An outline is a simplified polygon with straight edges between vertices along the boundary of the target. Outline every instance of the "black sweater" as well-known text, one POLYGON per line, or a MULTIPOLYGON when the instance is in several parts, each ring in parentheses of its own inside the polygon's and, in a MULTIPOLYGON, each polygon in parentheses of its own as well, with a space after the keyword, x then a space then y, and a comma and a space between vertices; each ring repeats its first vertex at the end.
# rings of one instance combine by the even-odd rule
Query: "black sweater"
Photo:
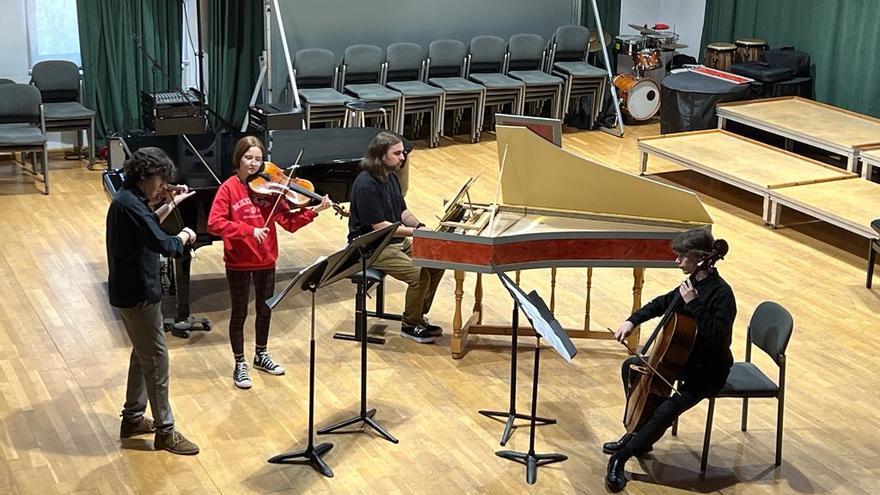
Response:
MULTIPOLYGON (((733 323, 736 315, 736 303, 732 289, 714 268, 707 277, 693 284, 699 296, 685 305, 681 300, 677 312, 696 319, 697 328, 696 341, 680 378, 701 381, 711 388, 720 387, 726 378, 733 361, 730 349, 733 323)), ((627 320, 636 325, 643 323, 653 318, 662 316, 679 290, 677 287, 667 294, 657 297, 630 316, 627 320)))

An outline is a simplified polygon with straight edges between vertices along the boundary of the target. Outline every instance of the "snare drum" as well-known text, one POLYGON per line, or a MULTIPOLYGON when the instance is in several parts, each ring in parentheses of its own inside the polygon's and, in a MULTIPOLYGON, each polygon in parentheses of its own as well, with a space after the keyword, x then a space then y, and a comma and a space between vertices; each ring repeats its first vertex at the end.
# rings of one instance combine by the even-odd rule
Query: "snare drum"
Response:
POLYGON ((645 38, 639 35, 620 35, 615 37, 614 42, 614 48, 616 54, 634 56, 641 50, 645 48, 645 38))
POLYGON ((761 39, 739 39, 735 41, 736 50, 735 53, 735 62, 750 62, 759 61, 763 53, 767 47, 767 43, 761 39))
POLYGON ((731 43, 716 42, 708 45, 706 49, 704 64, 709 67, 725 71, 729 71, 730 67, 733 62, 734 54, 737 46, 731 43))
POLYGON ((619 74, 612 79, 612 83, 617 90, 620 101, 621 109, 636 120, 648 120, 656 114, 660 106, 660 87, 654 80, 647 78, 638 79, 630 74, 619 74))
POLYGON ((662 66, 661 57, 661 50, 658 48, 647 48, 641 50, 634 55, 633 56, 634 63, 637 68, 644 71, 658 68, 662 66))

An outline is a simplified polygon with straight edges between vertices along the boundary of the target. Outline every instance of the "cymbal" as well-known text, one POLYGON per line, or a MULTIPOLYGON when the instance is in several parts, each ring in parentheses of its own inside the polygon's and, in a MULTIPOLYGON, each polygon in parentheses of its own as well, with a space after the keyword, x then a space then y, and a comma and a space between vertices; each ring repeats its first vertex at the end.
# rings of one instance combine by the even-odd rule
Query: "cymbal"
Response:
POLYGON ((640 32, 640 34, 660 34, 659 32, 649 28, 646 25, 628 24, 629 27, 636 30, 640 32))
MULTIPOLYGON (((589 34, 589 52, 594 53, 600 51, 602 47, 602 44, 599 40, 598 35, 598 31, 591 30, 589 34)), ((603 35, 606 47, 610 47, 612 42, 612 38, 609 33, 605 32, 603 35)))
POLYGON ((661 49, 670 49, 672 50, 688 48, 689 46, 690 45, 671 42, 673 43, 662 43, 660 46, 661 49))

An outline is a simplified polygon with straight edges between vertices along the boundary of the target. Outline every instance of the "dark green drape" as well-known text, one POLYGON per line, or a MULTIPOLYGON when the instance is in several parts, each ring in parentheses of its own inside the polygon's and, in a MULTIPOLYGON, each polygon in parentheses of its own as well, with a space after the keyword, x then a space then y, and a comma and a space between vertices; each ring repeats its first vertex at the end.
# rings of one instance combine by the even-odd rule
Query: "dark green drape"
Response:
POLYGON ((208 7, 209 31, 207 51, 208 55, 207 86, 209 100, 212 110, 239 129, 247 111, 249 101, 259 74, 259 57, 263 48, 263 19, 262 2, 254 0, 249 1, 235 0, 210 0, 208 7))
POLYGON ((182 19, 180 2, 165 0, 77 0, 77 11, 84 80, 84 99, 87 106, 96 110, 96 133, 101 142, 112 132, 142 128, 140 97, 140 91, 153 92, 179 88, 181 80, 181 41, 182 19))
POLYGON ((880 47, 880 11, 876 0, 707 0, 701 47, 701 53, 709 43, 718 41, 731 42, 739 38, 762 38, 772 47, 793 46, 810 54, 814 69, 814 87, 816 100, 880 118, 880 64, 876 63, 880 47))
MULTIPOLYGON (((621 0, 596 0, 598 10, 604 30, 612 36, 616 36, 619 32, 621 5, 621 0)), ((596 26, 592 9, 591 0, 584 0, 582 3, 582 25, 592 28, 596 26)))

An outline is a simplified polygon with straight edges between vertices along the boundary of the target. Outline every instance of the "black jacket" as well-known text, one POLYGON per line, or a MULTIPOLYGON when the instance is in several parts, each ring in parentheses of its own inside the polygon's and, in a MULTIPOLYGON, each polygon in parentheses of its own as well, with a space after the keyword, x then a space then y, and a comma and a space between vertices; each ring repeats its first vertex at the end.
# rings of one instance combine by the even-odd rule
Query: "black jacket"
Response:
POLYGON ((117 307, 130 308, 142 302, 157 303, 161 298, 158 253, 170 257, 179 257, 183 252, 183 242, 176 236, 168 235, 160 229, 158 218, 148 205, 148 200, 142 191, 136 185, 126 185, 117 193, 109 208, 106 221, 106 243, 109 272, 108 287, 110 304, 117 307))
MULTIPOLYGON (((682 374, 681 379, 702 382, 708 388, 721 388, 734 361, 730 350, 733 324, 736 314, 736 303, 732 289, 714 268, 707 277, 693 284, 699 296, 687 304, 679 303, 678 313, 694 318, 697 324, 697 334, 695 343, 682 374)), ((637 325, 656 317, 662 316, 680 289, 677 287, 667 294, 657 297, 630 316, 628 320, 637 325)))

